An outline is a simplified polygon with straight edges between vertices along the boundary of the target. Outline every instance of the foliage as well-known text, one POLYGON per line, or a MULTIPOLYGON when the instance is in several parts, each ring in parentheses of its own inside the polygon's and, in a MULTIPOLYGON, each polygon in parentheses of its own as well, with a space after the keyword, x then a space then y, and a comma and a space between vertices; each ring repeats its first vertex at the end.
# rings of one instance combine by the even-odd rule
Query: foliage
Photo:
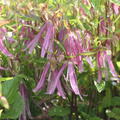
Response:
POLYGON ((1 0, 0 3, 0 119, 17 120, 26 120, 30 119, 41 120, 112 120, 120 120, 120 19, 120 4, 119 0, 23 0, 1 0))

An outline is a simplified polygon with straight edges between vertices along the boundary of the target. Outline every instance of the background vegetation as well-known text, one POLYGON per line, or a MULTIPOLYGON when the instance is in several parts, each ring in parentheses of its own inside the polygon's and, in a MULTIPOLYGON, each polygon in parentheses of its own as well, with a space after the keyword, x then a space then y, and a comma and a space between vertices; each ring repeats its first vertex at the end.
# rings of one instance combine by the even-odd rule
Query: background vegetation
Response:
MULTIPOLYGON (((31 119, 36 120, 108 120, 120 120, 120 54, 120 1, 118 0, 15 0, 1 0, 0 3, 0 71, 0 119, 7 120, 27 120, 31 119), (67 79, 67 69, 66 67, 62 73, 60 80, 64 94, 60 94, 58 89, 53 90, 56 85, 55 81, 48 83, 53 80, 48 77, 56 70, 60 71, 65 62, 68 66, 72 61, 74 68, 73 77, 76 74, 78 89, 79 87, 80 94, 76 92, 76 82, 74 86, 74 81, 67 79), (44 84, 40 83, 42 87, 38 84, 42 74, 45 73, 45 65, 50 64, 49 70, 47 72, 44 84), (53 49, 47 47, 47 53, 44 49, 45 36, 49 37, 45 39, 50 40, 48 47, 50 43, 55 45, 53 49), (75 35, 71 35, 78 30, 80 35, 77 39, 82 39, 74 45, 75 42, 68 43, 72 41, 72 36, 76 41, 75 35), (79 66, 76 62, 77 56, 81 56, 82 61, 80 61, 84 68, 81 72, 79 66), (40 34, 44 25, 50 26, 43 31, 41 37, 40 34), (82 48, 80 49, 77 45, 82 43, 82 48), (68 44, 66 46, 64 42, 67 38, 68 44), (76 52, 78 47, 81 51, 76 53, 76 52), (46 55, 42 55, 44 51, 46 55), (88 57, 90 60, 86 61, 88 57), (53 57, 49 57, 50 54, 53 57), (105 56, 111 56, 109 58, 105 56), (38 90, 36 87, 37 84, 38 90)), ((59 76, 54 74, 54 79, 59 76)))

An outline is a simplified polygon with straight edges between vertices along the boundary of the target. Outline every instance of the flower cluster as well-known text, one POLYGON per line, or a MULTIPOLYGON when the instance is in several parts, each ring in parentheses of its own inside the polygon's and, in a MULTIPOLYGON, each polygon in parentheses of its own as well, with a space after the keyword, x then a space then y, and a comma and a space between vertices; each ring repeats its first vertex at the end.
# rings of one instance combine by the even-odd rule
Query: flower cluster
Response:
MULTIPOLYGON (((55 31, 53 23, 47 22, 41 29, 40 31, 35 37, 27 46, 29 49, 30 54, 33 50, 38 41, 40 40, 41 46, 41 57, 45 57, 48 59, 48 63, 44 66, 43 71, 40 77, 40 79, 33 91, 36 92, 44 88, 46 82, 44 81, 48 80, 47 94, 53 94, 55 90, 57 90, 59 95, 65 98, 65 94, 64 89, 62 86, 62 78, 66 79, 65 80, 65 81, 69 81, 71 88, 69 89, 75 93, 75 94, 80 96, 82 100, 83 99, 80 92, 78 85, 77 74, 76 76, 75 67, 79 68, 79 72, 84 72, 84 64, 83 59, 86 60, 92 69, 94 66, 91 59, 96 58, 98 69, 98 80, 96 81, 100 82, 102 79, 102 72, 102 68, 106 68, 108 64, 111 73, 114 77, 118 77, 111 59, 111 55, 110 42, 108 39, 106 43, 106 48, 109 48, 104 50, 99 50, 95 52, 93 57, 86 54, 91 51, 92 47, 92 41, 91 43, 92 38, 92 34, 90 32, 86 31, 81 31, 77 29, 71 30, 73 31, 63 28, 65 29, 60 30, 57 40, 63 45, 65 49, 65 53, 64 53, 60 50, 58 46, 55 46, 55 35, 54 31, 55 31), (67 71, 66 78, 64 72, 64 71, 67 71), (44 37, 43 35, 45 31, 46 35, 44 37), (57 51, 56 56, 54 51, 57 51)), ((106 69, 103 73, 105 73, 106 79, 108 79, 108 72, 106 69)))

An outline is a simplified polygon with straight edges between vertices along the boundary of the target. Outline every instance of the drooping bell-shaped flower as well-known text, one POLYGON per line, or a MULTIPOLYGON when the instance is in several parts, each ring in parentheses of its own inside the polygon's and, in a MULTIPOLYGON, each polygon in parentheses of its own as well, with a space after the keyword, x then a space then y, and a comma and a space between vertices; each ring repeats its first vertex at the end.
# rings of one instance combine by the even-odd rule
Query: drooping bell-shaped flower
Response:
POLYGON ((84 16, 88 16, 87 15, 83 6, 84 5, 85 6, 89 6, 90 4, 89 0, 82 0, 81 3, 81 7, 80 5, 79 11, 82 17, 83 16, 84 18, 84 16))
POLYGON ((25 50, 28 49, 29 49, 29 53, 32 53, 33 49, 34 49, 38 42, 41 38, 42 33, 46 30, 46 23, 45 25, 41 27, 40 31, 34 38, 34 39, 29 42, 26 47, 25 50))
POLYGON ((69 77, 71 87, 73 91, 76 95, 79 95, 82 100, 83 100, 83 99, 80 93, 77 83, 77 78, 75 72, 74 67, 72 62, 69 62, 68 65, 68 79, 69 77))
POLYGON ((96 60, 97 59, 98 73, 98 77, 97 82, 100 82, 102 79, 102 68, 106 66, 104 66, 105 58, 104 53, 99 51, 98 51, 97 56, 96 60))
POLYGON ((40 79, 37 84, 37 85, 33 90, 33 92, 37 92, 37 91, 41 90, 44 85, 45 79, 46 81, 46 76, 50 67, 50 63, 47 63, 45 66, 40 78, 40 79))
POLYGON ((3 41, 6 31, 7 33, 6 29, 2 28, 0 28, 0 51, 5 55, 10 57, 14 57, 7 49, 4 44, 3 42, 4 40, 3 41))
POLYGON ((100 82, 102 79, 102 74, 105 74, 105 78, 108 79, 108 72, 110 72, 113 77, 117 77, 118 76, 116 71, 114 67, 114 65, 112 61, 111 50, 111 41, 109 40, 106 41, 106 46, 108 49, 109 50, 102 51, 98 51, 97 55, 97 59, 98 71, 98 80, 96 81, 100 82), (109 67, 109 71, 106 70, 107 67, 109 67), (103 71, 102 69, 103 67, 103 71))
POLYGON ((84 71, 83 64, 83 58, 85 58, 88 63, 89 63, 91 67, 93 67, 92 60, 93 59, 89 56, 80 55, 80 54, 85 52, 89 52, 90 48, 91 50, 91 45, 90 41, 91 39, 91 35, 90 33, 86 31, 85 33, 84 31, 85 37, 83 38, 81 38, 80 31, 78 30, 76 30, 73 32, 68 33, 68 36, 66 40, 65 38, 64 45, 64 46, 66 50, 67 55, 71 57, 71 59, 70 59, 73 63, 77 65, 79 69, 79 72, 83 72, 84 71))
MULTIPOLYGON (((57 69, 56 68, 53 72, 52 70, 52 75, 50 72, 49 76, 50 75, 48 79, 48 85, 47 90, 47 94, 53 94, 55 90, 56 89, 57 89, 59 94, 57 95, 63 96, 61 97, 65 98, 65 95, 63 89, 61 85, 60 79, 63 73, 63 72, 65 69, 67 65, 66 64, 62 64, 64 65, 60 68, 59 73, 57 69)), ((44 87, 45 83, 45 80, 47 83, 46 79, 47 81, 47 77, 48 71, 50 68, 50 63, 47 63, 45 66, 40 79, 37 84, 37 85, 33 90, 33 92, 36 92, 40 90, 44 87)))
POLYGON ((117 77, 118 76, 116 71, 115 70, 111 57, 111 55, 106 55, 106 61, 108 62, 110 73, 111 73, 113 77, 117 77))
POLYGON ((41 57, 44 57, 47 52, 49 48, 50 43, 53 42, 54 34, 54 27, 52 23, 50 22, 46 22, 41 28, 39 33, 37 34, 33 40, 31 40, 31 41, 27 46, 25 49, 25 50, 29 48, 29 53, 32 53, 33 49, 34 49, 38 42, 39 40, 41 44, 41 57), (43 39, 43 34, 46 33, 44 37, 43 39))
POLYGON ((0 70, 8 70, 8 68, 5 68, 0 66, 0 70))
POLYGON ((67 34, 68 30, 67 32, 67 29, 63 28, 65 29, 61 29, 58 35, 58 40, 61 42, 63 42, 64 39, 66 34, 67 34))
POLYGON ((64 42, 64 46, 66 50, 67 55, 71 57, 71 61, 75 64, 77 64, 80 72, 84 71, 83 70, 83 63, 82 59, 83 57, 79 55, 83 50, 81 43, 81 42, 78 38, 77 40, 77 36, 72 32, 71 31, 68 35, 68 37, 64 42))
MULTIPOLYGON (((89 52, 92 47, 91 46, 91 41, 93 38, 92 39, 92 34, 90 32, 86 31, 84 33, 84 38, 82 43, 83 51, 84 52, 89 52)), ((92 57, 90 56, 84 56, 85 59, 92 69, 94 66, 92 62, 92 57)))
POLYGON ((117 5, 113 3, 111 5, 113 10, 116 15, 119 14, 120 10, 120 6, 117 5))
POLYGON ((60 79, 57 84, 58 95, 62 97, 64 100, 66 97, 64 91, 61 84, 61 83, 60 79))
POLYGON ((100 18, 99 30, 100 34, 106 34, 106 29, 107 31, 106 27, 106 24, 104 19, 105 18, 101 17, 100 18))
POLYGON ((58 81, 55 79, 58 73, 57 69, 56 71, 55 69, 51 74, 50 80, 48 82, 47 94, 53 94, 55 90, 55 88, 57 88, 58 81))
POLYGON ((24 102, 24 108, 22 113, 19 118, 19 120, 27 120, 29 119, 27 118, 32 119, 32 116, 30 111, 29 102, 28 94, 27 89, 25 85, 26 84, 21 83, 23 84, 20 84, 20 93, 23 98, 24 102))
POLYGON ((44 57, 47 52, 47 51, 49 47, 50 42, 53 42, 54 34, 54 28, 53 24, 48 22, 47 24, 47 28, 46 35, 44 39, 44 41, 42 47, 41 53, 41 57, 44 57))
MULTIPOLYGON (((59 71, 58 73, 58 71, 54 71, 53 75, 54 74, 55 75, 51 77, 54 77, 52 79, 54 80, 51 80, 55 82, 51 82, 48 90, 48 93, 51 94, 55 91, 55 90, 57 87, 59 91, 60 89, 58 86, 58 82, 60 85, 60 79, 63 73, 63 72, 65 69, 67 65, 68 64, 63 64, 59 71), (55 84, 52 84, 53 83, 55 84)), ((62 93, 64 92, 60 91, 58 92, 62 93)), ((62 90, 62 89, 61 88, 61 90, 62 90)))
POLYGON ((113 77, 117 77, 118 76, 116 71, 115 70, 112 60, 111 47, 111 40, 107 40, 106 43, 106 47, 109 49, 105 52, 106 56, 106 60, 108 64, 109 68, 110 71, 113 77))

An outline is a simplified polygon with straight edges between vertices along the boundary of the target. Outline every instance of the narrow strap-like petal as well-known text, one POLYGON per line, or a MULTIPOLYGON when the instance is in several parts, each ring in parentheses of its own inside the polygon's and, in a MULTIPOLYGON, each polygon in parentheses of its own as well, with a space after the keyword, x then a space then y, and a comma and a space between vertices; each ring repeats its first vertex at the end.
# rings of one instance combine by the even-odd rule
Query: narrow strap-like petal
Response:
POLYGON ((56 87, 57 87, 58 81, 55 80, 57 79, 55 79, 58 73, 58 71, 57 70, 53 71, 53 72, 51 76, 51 78, 48 84, 47 93, 48 94, 53 94, 56 87))
POLYGON ((87 56, 88 57, 85 57, 86 60, 89 64, 92 69, 94 66, 92 62, 92 58, 87 56))
POLYGON ((35 37, 27 46, 24 50, 25 50, 29 48, 29 53, 32 53, 33 50, 41 37, 42 33, 46 30, 46 23, 40 30, 40 31, 35 37))
POLYGON ((80 93, 77 83, 77 78, 75 73, 73 64, 72 63, 68 63, 68 73, 70 81, 70 86, 71 84, 72 90, 73 90, 75 94, 80 96, 81 100, 83 100, 82 95, 81 97, 80 93))
POLYGON ((117 77, 117 72, 115 70, 113 63, 111 59, 111 56, 110 55, 106 55, 106 59, 108 63, 111 74, 115 77, 117 77))
POLYGON ((3 41, 4 40, 0 39, 0 51, 5 55, 10 57, 14 57, 6 48, 3 43, 3 41))
POLYGON ((51 92, 55 92, 54 91, 58 83, 58 81, 59 81, 61 76, 67 65, 68 64, 63 64, 63 65, 57 75, 55 79, 55 82, 52 89, 51 88, 51 92))
POLYGON ((0 66, 0 70, 8 70, 8 68, 5 68, 0 66))
POLYGON ((112 3, 112 7, 115 13, 115 14, 119 14, 119 9, 120 7, 117 5, 112 3))
POLYGON ((102 79, 102 71, 100 70, 98 70, 98 77, 97 82, 100 83, 102 79))
POLYGON ((62 87, 60 80, 59 80, 57 84, 58 94, 60 96, 64 99, 66 98, 65 94, 62 87))
POLYGON ((48 26, 46 27, 48 27, 46 35, 43 43, 41 53, 41 57, 44 57, 46 53, 50 43, 50 41, 53 37, 54 29, 52 24, 50 23, 48 23, 48 26))
POLYGON ((45 66, 40 79, 37 85, 33 90, 33 92, 37 92, 37 91, 41 90, 42 86, 43 87, 47 73, 49 69, 50 65, 50 63, 47 63, 45 66))
POLYGON ((97 82, 100 82, 102 79, 102 73, 101 69, 103 66, 103 56, 102 58, 100 50, 97 54, 97 60, 98 72, 98 77, 97 82))

